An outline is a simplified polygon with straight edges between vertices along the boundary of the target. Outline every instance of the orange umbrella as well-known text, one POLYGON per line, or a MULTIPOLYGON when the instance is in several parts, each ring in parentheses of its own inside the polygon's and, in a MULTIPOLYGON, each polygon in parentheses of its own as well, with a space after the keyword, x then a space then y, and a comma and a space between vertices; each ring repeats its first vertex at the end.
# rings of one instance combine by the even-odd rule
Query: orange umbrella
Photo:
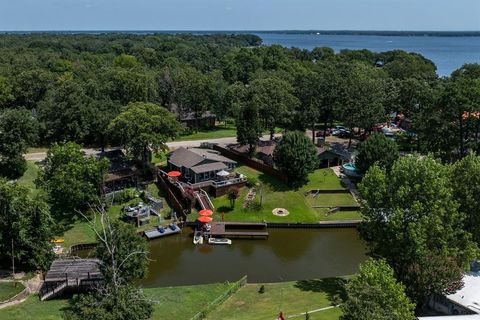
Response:
POLYGON ((171 171, 167 173, 167 176, 172 177, 179 177, 181 174, 181 172, 177 171, 171 171))
POLYGON ((211 216, 213 213, 213 211, 209 209, 203 209, 199 211, 199 215, 202 216, 211 216))
POLYGON ((197 220, 203 223, 207 223, 212 221, 213 219, 210 217, 206 216, 202 216, 197 219, 197 220))

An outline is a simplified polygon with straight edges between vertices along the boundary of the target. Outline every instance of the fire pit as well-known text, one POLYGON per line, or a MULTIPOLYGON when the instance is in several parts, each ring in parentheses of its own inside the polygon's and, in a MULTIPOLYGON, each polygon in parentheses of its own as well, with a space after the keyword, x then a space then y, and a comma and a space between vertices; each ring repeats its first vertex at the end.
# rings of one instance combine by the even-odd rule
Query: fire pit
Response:
POLYGON ((289 215, 289 211, 283 208, 276 208, 272 210, 272 213, 276 216, 278 216, 282 217, 287 216, 289 215))

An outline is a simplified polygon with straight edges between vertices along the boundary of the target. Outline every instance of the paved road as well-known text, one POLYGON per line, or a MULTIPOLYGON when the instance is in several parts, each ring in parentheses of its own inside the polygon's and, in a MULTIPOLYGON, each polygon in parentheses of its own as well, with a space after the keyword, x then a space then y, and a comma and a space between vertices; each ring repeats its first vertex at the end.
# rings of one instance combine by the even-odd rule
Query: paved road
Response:
MULTIPOLYGON (((176 141, 167 143, 168 147, 170 148, 189 147, 193 147, 200 146, 201 143, 207 142, 211 143, 215 143, 223 145, 235 143, 237 142, 236 137, 224 137, 226 138, 208 139, 199 140, 183 141, 176 141)), ((33 161, 41 161, 46 158, 46 152, 37 152, 25 154, 25 159, 33 161)), ((94 149, 86 148, 82 150, 88 155, 95 155, 101 152, 99 149, 94 149)), ((264 135, 261 139, 266 140, 271 137, 268 135, 264 135)), ((279 134, 275 135, 279 137, 279 134)))

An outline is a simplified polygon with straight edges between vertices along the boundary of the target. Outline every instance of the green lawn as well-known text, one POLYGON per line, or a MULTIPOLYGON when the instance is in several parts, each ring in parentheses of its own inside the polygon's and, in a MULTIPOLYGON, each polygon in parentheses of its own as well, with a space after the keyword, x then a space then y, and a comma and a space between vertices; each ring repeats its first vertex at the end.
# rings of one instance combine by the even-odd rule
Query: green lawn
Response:
POLYGON ((214 127, 214 128, 206 130, 204 129, 177 137, 175 141, 204 140, 209 139, 223 138, 226 137, 232 137, 236 136, 236 127, 232 124, 222 124, 214 127))
MULTIPOLYGON (((233 210, 230 205, 230 202, 226 196, 215 198, 212 201, 215 207, 214 219, 221 219, 221 213, 224 212, 225 220, 234 221, 257 221, 278 222, 316 222, 324 220, 339 220, 360 219, 359 213, 355 211, 349 212, 339 212, 326 216, 327 208, 312 208, 313 205, 333 206, 344 205, 352 205, 356 204, 354 198, 348 193, 332 194, 322 194, 316 197, 304 195, 308 191, 314 189, 332 190, 343 189, 340 179, 329 169, 320 169, 309 175, 307 183, 298 189, 294 189, 289 187, 277 179, 271 176, 246 166, 239 166, 236 171, 250 177, 254 177, 260 182, 261 186, 256 196, 256 200, 262 199, 262 207, 258 210, 247 209, 243 208, 244 199, 248 191, 246 187, 241 189, 233 210), (273 208, 285 208, 291 213, 285 217, 279 217, 272 214, 273 208)), ((196 212, 189 217, 192 220, 196 219, 196 212)))
POLYGON ((5 301, 13 297, 24 289, 24 287, 21 283, 17 282, 0 282, 0 302, 5 301))
POLYGON ((27 161, 27 169, 23 176, 18 179, 17 182, 18 184, 30 189, 30 190, 32 194, 36 194, 37 192, 36 186, 35 183, 34 183, 37 177, 39 172, 39 168, 37 164, 36 165, 34 161, 27 161))
MULTIPOLYGON (((155 302, 154 307, 154 312, 151 319, 169 319, 188 320, 207 305, 226 291, 230 285, 221 283, 222 284, 214 284, 178 287, 153 288, 145 289, 145 293, 148 298, 155 302)), ((0 310, 0 319, 5 320, 22 320, 26 319, 47 320, 58 320, 62 319, 62 309, 66 307, 68 302, 64 299, 47 301, 40 301, 36 295, 30 297, 24 302, 18 305, 0 310)))
MULTIPOLYGON (((260 284, 248 284, 242 288, 209 315, 207 319, 212 320, 216 319, 231 320, 252 320, 275 319, 281 310, 285 317, 296 315, 304 312, 332 306, 332 300, 335 295, 340 297, 344 296, 343 285, 345 280, 336 278, 331 279, 311 280, 266 284, 264 293, 259 293, 260 284)), ((310 319, 335 320, 339 319, 342 311, 338 308, 334 308, 310 314, 310 319)), ((304 319, 305 315, 297 318, 304 319)))

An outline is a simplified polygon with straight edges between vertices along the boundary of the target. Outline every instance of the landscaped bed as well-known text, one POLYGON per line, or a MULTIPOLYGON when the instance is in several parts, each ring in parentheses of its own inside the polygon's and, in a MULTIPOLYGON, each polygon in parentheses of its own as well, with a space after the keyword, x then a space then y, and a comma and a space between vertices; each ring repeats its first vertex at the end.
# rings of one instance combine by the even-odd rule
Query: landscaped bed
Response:
POLYGON ((0 302, 6 301, 7 300, 13 297, 19 293, 24 289, 24 287, 21 283, 17 282, 0 282, 0 302))
POLYGON ((343 279, 330 279, 310 280, 291 282, 264 284, 264 293, 259 292, 262 284, 248 284, 242 288, 214 311, 208 315, 207 319, 242 320, 269 319, 275 319, 282 310, 285 318, 296 315, 298 319, 305 319, 305 315, 301 316, 299 315, 305 312, 325 308, 329 308, 321 311, 310 313, 310 319, 335 320, 340 319, 341 311, 338 307, 332 308, 332 300, 339 299, 343 292, 343 279))
MULTIPOLYGON (((360 219, 359 212, 354 210, 348 211, 341 211, 327 215, 330 207, 358 205, 350 193, 322 193, 315 197, 306 194, 311 190, 339 190, 344 189, 339 178, 335 175, 331 169, 320 169, 309 175, 307 183, 301 187, 296 189, 288 186, 276 178, 246 166, 239 166, 236 171, 247 176, 250 181, 257 181, 260 185, 256 191, 255 199, 251 203, 250 208, 245 209, 243 205, 249 189, 245 187, 241 189, 235 203, 234 208, 231 208, 230 201, 226 196, 211 199, 215 207, 213 218, 221 221, 222 211, 226 221, 256 221, 279 222, 297 222, 312 223, 325 220, 345 220, 360 219), (286 216, 279 216, 272 213, 275 208, 284 208, 290 213, 286 216), (329 208, 313 208, 313 206, 325 206, 329 208), (261 207, 257 204, 261 203, 261 207)), ((191 214, 188 219, 193 220, 197 218, 196 212, 191 214)))

